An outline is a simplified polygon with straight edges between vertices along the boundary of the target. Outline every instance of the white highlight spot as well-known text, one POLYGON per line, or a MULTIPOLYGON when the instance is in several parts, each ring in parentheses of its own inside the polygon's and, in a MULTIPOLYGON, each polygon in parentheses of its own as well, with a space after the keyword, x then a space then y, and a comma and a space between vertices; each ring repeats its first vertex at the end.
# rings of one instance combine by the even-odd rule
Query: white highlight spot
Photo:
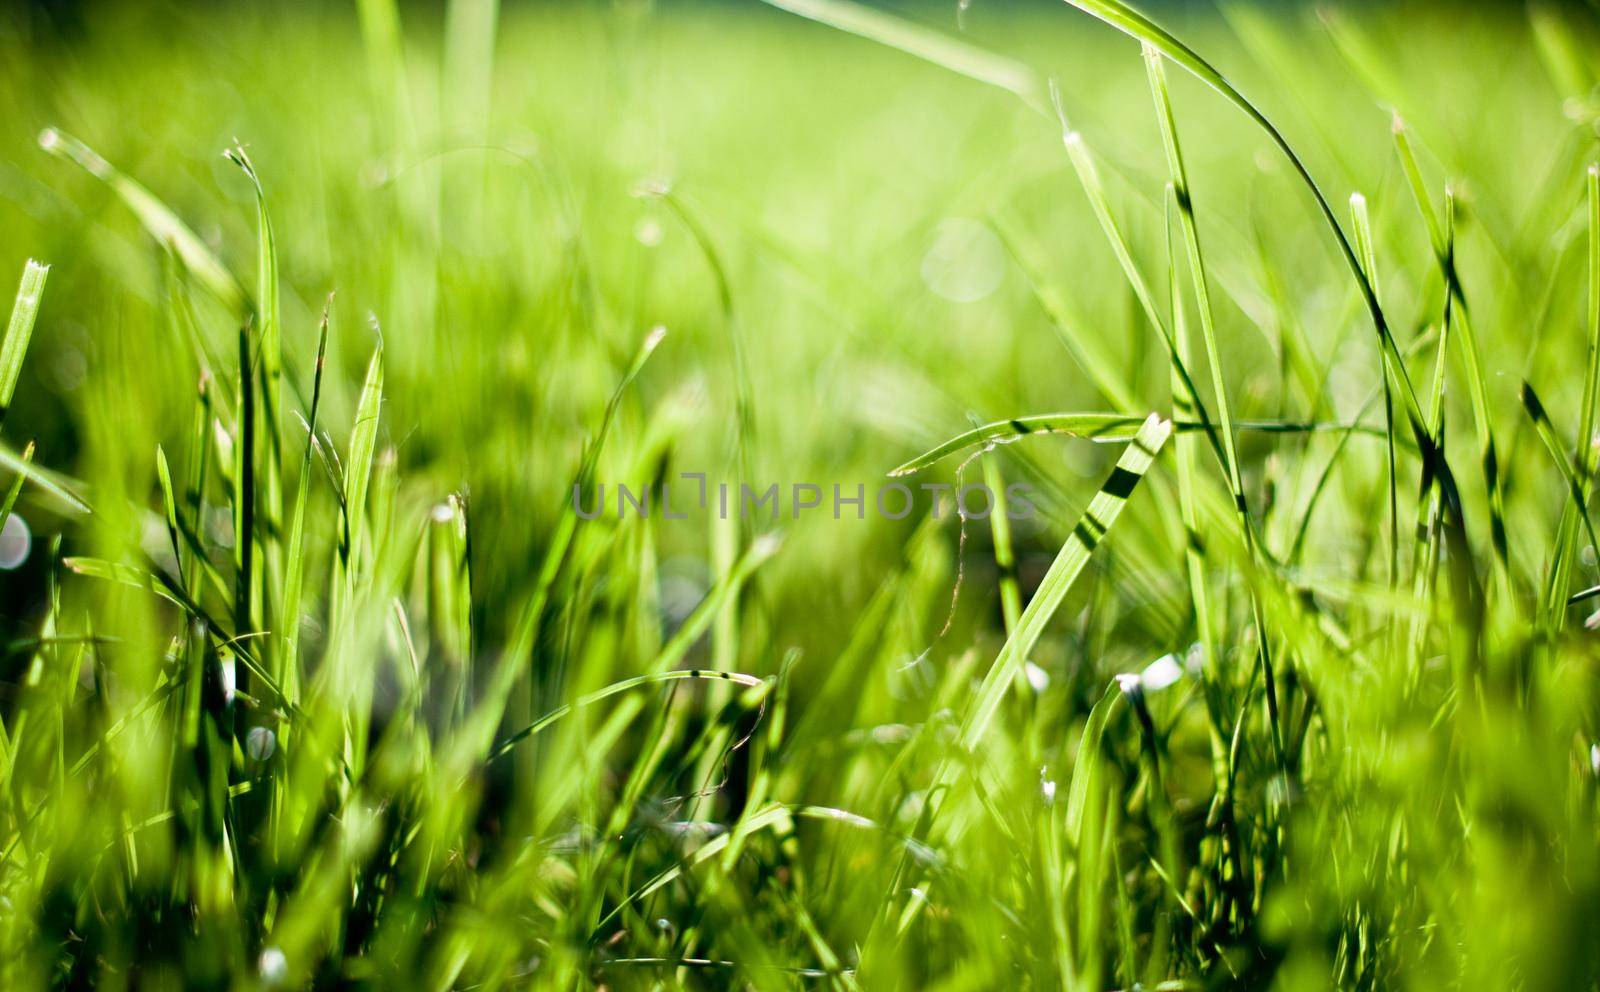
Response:
POLYGON ((932 243, 921 264, 921 277, 931 291, 942 298, 955 302, 976 302, 992 294, 999 286, 1005 274, 1006 260, 1004 248, 991 230, 982 223, 966 218, 947 218, 936 227, 932 243))
POLYGON ((6 520, 3 529, 0 529, 0 570, 13 570, 21 566, 26 560, 31 550, 32 540, 31 532, 24 519, 14 511, 6 520))
POLYGON ((252 759, 259 762, 264 762, 272 756, 276 748, 276 738, 273 731, 263 726, 258 726, 253 728, 248 732, 246 742, 246 750, 252 759))
POLYGON ((258 970, 265 984, 272 986, 282 983, 287 977, 287 962, 285 954, 276 947, 267 947, 261 952, 258 962, 258 970))
POLYGON ((1037 692, 1043 692, 1049 685, 1051 680, 1048 672, 1032 662, 1026 662, 1024 668, 1026 678, 1030 686, 1037 692))
POLYGON ((656 247, 663 241, 664 233, 661 224, 654 219, 645 219, 638 224, 633 232, 638 243, 646 247, 656 247))
POLYGON ((1151 663, 1140 675, 1140 681, 1145 691, 1152 692, 1165 688, 1178 681, 1182 674, 1182 668, 1175 654, 1168 654, 1151 663))

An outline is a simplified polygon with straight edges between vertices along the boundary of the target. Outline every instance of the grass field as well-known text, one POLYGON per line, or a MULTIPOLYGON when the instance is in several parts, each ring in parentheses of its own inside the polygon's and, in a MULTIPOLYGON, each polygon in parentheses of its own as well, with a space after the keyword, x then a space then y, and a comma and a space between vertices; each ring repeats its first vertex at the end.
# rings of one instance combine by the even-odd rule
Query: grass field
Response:
POLYGON ((0 986, 124 988, 1594 989, 1600 984, 1600 603, 1592 498, 1600 409, 1600 16, 1587 5, 1126 6, 1117 0, 858 5, 842 1, 401 4, 34 5, 0 8, 0 276, 21 281, 0 366, 0 986), (778 487, 778 512, 718 513, 719 486, 778 487), (964 520, 950 497, 975 484, 1022 496, 964 520), (616 498, 666 483, 673 495, 636 514, 616 498), (898 518, 873 501, 902 484, 915 505, 898 518))

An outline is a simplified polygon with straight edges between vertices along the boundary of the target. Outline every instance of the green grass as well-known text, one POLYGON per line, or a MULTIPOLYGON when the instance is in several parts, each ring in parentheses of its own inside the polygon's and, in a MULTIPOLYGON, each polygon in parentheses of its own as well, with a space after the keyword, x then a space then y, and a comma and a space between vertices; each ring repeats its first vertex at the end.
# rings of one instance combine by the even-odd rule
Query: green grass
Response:
POLYGON ((0 353, 0 560, 29 532, 32 549, 0 587, 0 986, 158 988, 1561 989, 1600 987, 1600 656, 1593 494, 1600 381, 1600 18, 1590 6, 1131 7, 1115 0, 883 6, 824 0, 736 4, 412 5, 355 4, 0 12, 0 271, 22 279, 0 353), (948 487, 1027 485, 1027 519, 959 520, 948 487), (906 517, 827 512, 831 493, 895 484, 919 496, 906 517), (717 519, 718 485, 781 488, 779 513, 717 519), (662 480, 683 516, 579 512, 662 480), (822 509, 790 513, 791 483, 819 485, 822 509))

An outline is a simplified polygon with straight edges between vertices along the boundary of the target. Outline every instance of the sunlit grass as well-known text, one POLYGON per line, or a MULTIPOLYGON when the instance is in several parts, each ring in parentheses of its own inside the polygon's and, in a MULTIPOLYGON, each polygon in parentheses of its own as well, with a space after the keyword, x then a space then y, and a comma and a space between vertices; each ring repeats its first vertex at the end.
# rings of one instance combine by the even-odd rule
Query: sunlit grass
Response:
POLYGON ((1600 408, 1600 18, 1583 8, 1136 9, 1116 0, 894 8, 827 0, 718 5, 514 6, 455 0, 440 11, 365 0, 347 9, 33 10, 0 14, 0 263, 22 282, 0 350, 0 784, 0 983, 7 987, 829 988, 1590 988, 1600 979, 1596 555, 1591 499, 1600 408), (829 501, 892 483, 917 499, 903 517, 829 501), (987 519, 961 520, 954 497, 977 482, 1007 496, 987 519), (665 483, 649 513, 583 511, 665 483), (773 513, 737 513, 741 483, 781 493, 773 513))

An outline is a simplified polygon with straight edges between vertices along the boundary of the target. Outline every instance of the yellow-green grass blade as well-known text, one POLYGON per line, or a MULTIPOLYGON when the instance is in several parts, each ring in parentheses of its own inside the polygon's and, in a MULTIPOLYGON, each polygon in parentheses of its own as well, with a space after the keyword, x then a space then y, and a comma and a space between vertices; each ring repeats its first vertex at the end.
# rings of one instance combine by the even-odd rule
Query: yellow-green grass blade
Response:
MULTIPOLYGON (((1588 233, 1587 364, 1580 408, 1576 473, 1582 483, 1581 490, 1586 496, 1595 473, 1595 440, 1597 409, 1600 404, 1600 167, 1590 165, 1586 178, 1588 233)), ((1572 576, 1579 503, 1573 500, 1564 505, 1558 528, 1547 580, 1545 604, 1546 616, 1553 619, 1560 614, 1572 576)))
MULTIPOLYGON (((1173 440, 1185 569, 1198 639, 1202 653, 1202 682, 1209 719, 1209 737, 1214 781, 1220 786, 1231 780, 1224 734, 1227 724, 1222 688, 1225 676, 1219 664, 1221 656, 1217 646, 1216 624, 1211 601, 1210 580, 1205 541, 1202 535, 1197 499, 1198 457, 1193 438, 1180 435, 1173 440)), ((1169 287, 1176 345, 1181 359, 1187 363, 1191 353, 1186 315, 1177 264, 1169 264, 1169 287)), ((1176 258, 1170 208, 1166 222, 1169 258, 1176 258)), ((1170 377, 1170 388, 1175 399, 1184 387, 1175 372, 1170 377)), ((1214 792, 1214 805, 1220 806, 1228 801, 1221 787, 1214 792)))
POLYGON ((1578 432, 1579 452, 1578 474, 1586 483, 1594 477, 1597 451, 1594 441, 1600 405, 1600 165, 1591 164, 1586 172, 1586 199, 1588 223, 1587 286, 1586 302, 1587 360, 1578 432))
MULTIPOLYGON (((1142 43, 1142 50, 1184 239, 1196 305, 1217 408, 1226 482, 1233 501, 1237 526, 1251 560, 1257 562, 1264 560, 1245 493, 1238 459, 1231 402, 1223 370, 1205 264, 1191 190, 1165 76, 1162 53, 1149 42, 1142 43)), ((1271 641, 1264 622, 1260 603, 1251 595, 1251 612, 1256 638, 1257 659, 1265 680, 1265 702, 1280 767, 1284 764, 1275 679, 1270 650, 1271 641)), ((1174 296, 1175 309, 1182 301, 1174 296)))
POLYGON ((1451 548, 1452 574, 1467 608, 1476 609, 1478 594, 1464 522, 1459 490, 1442 448, 1428 431, 1426 417, 1375 291, 1330 204, 1304 162, 1282 134, 1262 112, 1205 59, 1144 14, 1120 0, 1064 0, 1071 5, 1107 23, 1140 42, 1150 44, 1227 99, 1261 129, 1288 160, 1302 184, 1310 191, 1353 277, 1371 319, 1386 366, 1399 387, 1400 398, 1419 449, 1428 468, 1429 481, 1439 488, 1444 512, 1443 521, 1451 548))
MULTIPOLYGON (((1052 435, 1089 440, 1099 443, 1120 443, 1133 440, 1149 417, 1097 412, 1093 413, 1057 413, 1030 415, 991 422, 959 434, 890 471, 890 477, 902 477, 919 472, 951 456, 979 446, 1006 444, 1034 435, 1052 435)), ((1268 434, 1352 433, 1380 438, 1386 435, 1383 428, 1356 423, 1245 420, 1234 425, 1238 430, 1268 434)), ((1179 434, 1210 433, 1209 425, 1193 420, 1171 421, 1172 430, 1179 434)))
MULTIPOLYGON (((1192 419, 1209 426, 1212 422, 1187 366, 1181 359, 1168 323, 1159 312, 1149 285, 1134 259, 1120 226, 1111 212, 1107 195, 1094 161, 1080 133, 1062 115, 1061 120, 1063 144, 1094 214, 1145 317, 1158 332, 1166 348, 1175 373, 1184 388, 1173 397, 1174 410, 1179 419, 1192 419)), ((1207 435, 1215 455, 1225 471, 1228 460, 1224 447, 1214 430, 1207 429, 1207 435)))
POLYGON ((72 513, 86 515, 92 512, 91 506, 79 492, 84 487, 81 482, 42 467, 0 442, 0 467, 16 475, 24 477, 59 503, 62 508, 72 513))
POLYGON ((1185 167, 1160 52, 1148 42, 1142 46, 1149 83, 1156 106, 1157 117, 1187 251, 1196 306, 1201 326, 1202 339, 1211 373, 1227 481, 1242 521, 1247 543, 1251 541, 1249 515, 1244 497, 1234 434, 1232 407, 1223 372, 1205 266, 1187 171, 1185 167))
POLYGON ((39 144, 46 151, 74 162, 111 188, 158 243, 174 251, 211 293, 231 311, 243 315, 247 306, 246 295, 236 279, 197 235, 164 203, 141 184, 119 171, 84 143, 56 128, 47 128, 40 135, 39 144))
MULTIPOLYGON (((17 473, 15 477, 5 492, 3 499, 0 503, 0 529, 2 529, 13 511, 27 476, 23 473, 17 473)), ((20 458, 25 465, 31 463, 35 450, 35 443, 31 440, 25 447, 20 458)))
MULTIPOLYGON (((1120 0, 1064 0, 1069 4, 1116 28, 1136 40, 1153 47, 1222 95, 1261 128, 1290 163, 1298 177, 1311 193, 1361 291, 1387 352, 1394 351, 1392 337, 1373 288, 1362 269, 1353 247, 1339 223, 1329 202, 1297 153, 1270 120, 1217 70, 1196 52, 1144 14, 1120 0)), ((1393 371, 1402 382, 1403 391, 1411 393, 1409 381, 1397 352, 1391 357, 1396 360, 1393 371)), ((1416 406, 1413 394, 1411 406, 1416 406)))
MULTIPOLYGON (((1389 377, 1385 376, 1382 380, 1386 434, 1386 457, 1389 528, 1389 549, 1387 559, 1388 579, 1391 586, 1398 581, 1398 554, 1399 542, 1397 468, 1393 413, 1393 400, 1389 377)), ((1353 193, 1351 197, 1352 230, 1363 266, 1375 288, 1379 285, 1375 246, 1366 199, 1361 193, 1353 193)))
POLYGON ((4 340, 0 344, 0 424, 4 420, 11 403, 39 311, 43 292, 49 271, 48 265, 30 259, 26 262, 8 324, 4 340))
POLYGON ((962 723, 958 740, 963 751, 972 752, 982 739, 1025 658, 1031 652, 1094 551, 1120 515, 1128 499, 1172 433, 1170 422, 1152 414, 1133 438, 1107 480, 1090 503, 1023 612, 1016 629, 1006 642, 984 679, 962 723))
POLYGON ((899 50, 975 80, 1009 91, 1035 110, 1046 113, 1049 105, 1046 85, 1042 76, 1030 67, 963 41, 847 0, 763 0, 771 5, 858 36, 899 50))

